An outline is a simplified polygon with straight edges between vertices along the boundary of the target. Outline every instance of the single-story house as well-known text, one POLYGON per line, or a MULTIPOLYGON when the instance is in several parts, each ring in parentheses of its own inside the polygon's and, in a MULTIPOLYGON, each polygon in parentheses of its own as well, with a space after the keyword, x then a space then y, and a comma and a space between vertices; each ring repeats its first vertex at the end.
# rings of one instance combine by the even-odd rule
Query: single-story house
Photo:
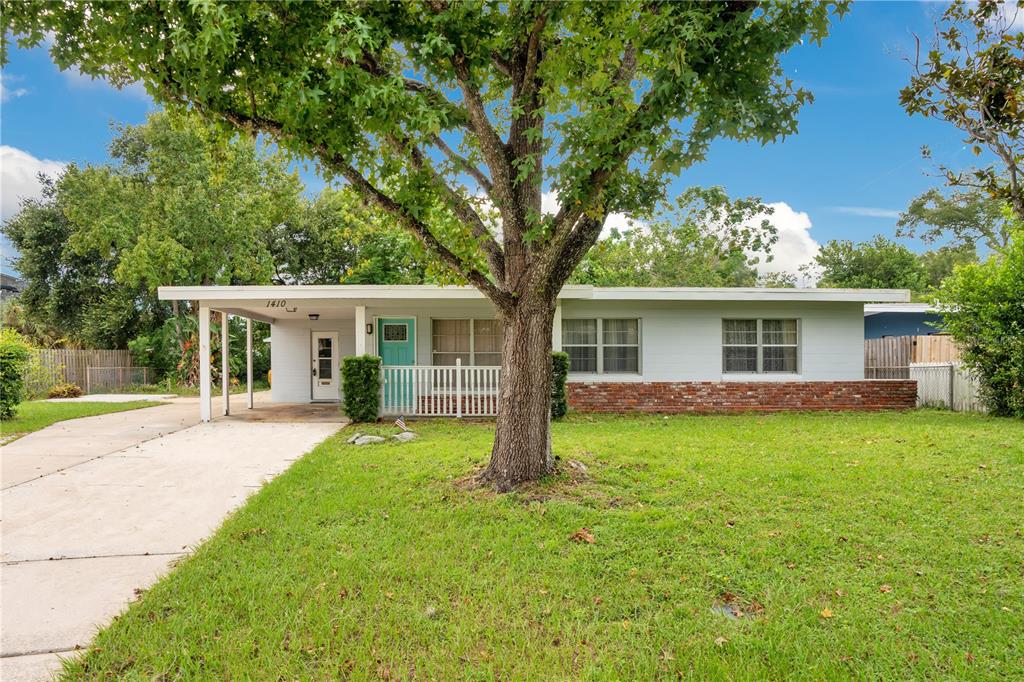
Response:
POLYGON ((876 303, 864 305, 864 339, 873 339, 891 336, 922 336, 942 333, 942 318, 937 309, 926 303, 876 303))
MULTIPOLYGON (((864 380, 863 326, 865 303, 909 301, 909 292, 902 290, 747 288, 606 288, 567 285, 558 296, 552 348, 568 353, 570 407, 580 411, 705 412, 798 409, 876 409, 913 407, 916 394, 913 382, 864 380)), ((304 286, 232 286, 160 287, 161 300, 193 300, 199 305, 202 419, 211 419, 210 338, 211 311, 267 322, 271 325, 272 402, 287 403, 341 400, 340 361, 344 356, 372 353, 383 359, 382 414, 457 416, 496 414, 502 328, 491 303, 475 288, 426 286, 308 285, 304 286)), ((225 414, 228 410, 227 387, 223 387, 225 414)))

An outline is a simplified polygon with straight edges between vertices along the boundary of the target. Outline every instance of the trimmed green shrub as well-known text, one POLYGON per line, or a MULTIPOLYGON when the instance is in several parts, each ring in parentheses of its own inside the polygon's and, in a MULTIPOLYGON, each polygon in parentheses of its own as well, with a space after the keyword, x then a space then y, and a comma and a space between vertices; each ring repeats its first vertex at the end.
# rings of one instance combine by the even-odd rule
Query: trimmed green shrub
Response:
POLYGON ((27 340, 18 332, 10 328, 0 329, 0 419, 10 419, 15 415, 18 405, 25 398, 24 374, 31 357, 31 347, 27 340))
POLYGON ((552 419, 560 419, 568 413, 568 407, 566 383, 569 366, 569 355, 564 352, 552 352, 551 413, 552 419))
POLYGON ((381 368, 382 361, 380 357, 367 354, 362 356, 345 356, 342 361, 343 409, 346 415, 354 422, 374 422, 378 417, 380 404, 381 368))
POLYGON ((61 383, 52 387, 47 393, 47 397, 52 399, 57 398, 75 398, 83 395, 83 390, 77 385, 73 383, 61 383))

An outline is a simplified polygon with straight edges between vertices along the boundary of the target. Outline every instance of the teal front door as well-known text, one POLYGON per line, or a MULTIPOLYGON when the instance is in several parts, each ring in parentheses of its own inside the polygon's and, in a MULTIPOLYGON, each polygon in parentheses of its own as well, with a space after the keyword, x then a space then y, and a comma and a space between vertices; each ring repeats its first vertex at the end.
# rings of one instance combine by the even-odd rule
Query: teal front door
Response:
MULTIPOLYGON (((377 325, 378 352, 384 367, 413 366, 416 360, 415 345, 415 318, 378 318, 377 325)), ((383 398, 385 411, 401 410, 411 412, 413 391, 412 378, 412 370, 385 370, 384 375, 383 398)))
POLYGON ((377 325, 378 351, 384 366, 410 366, 415 364, 415 318, 378 318, 377 325))

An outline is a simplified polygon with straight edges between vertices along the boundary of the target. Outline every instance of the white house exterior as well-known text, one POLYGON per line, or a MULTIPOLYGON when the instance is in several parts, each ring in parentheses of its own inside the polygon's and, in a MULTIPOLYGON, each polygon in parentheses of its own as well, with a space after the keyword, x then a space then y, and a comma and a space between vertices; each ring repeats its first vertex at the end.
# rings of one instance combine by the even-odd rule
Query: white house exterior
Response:
MULTIPOLYGON (((863 393, 879 392, 881 384, 863 382, 864 304, 909 301, 905 290, 713 288, 603 288, 567 285, 559 295, 552 346, 570 354, 570 404, 598 411, 715 411, 739 409, 804 409, 819 405, 856 409, 863 393)), ((408 414, 494 414, 502 333, 492 304, 470 287, 336 285, 332 286, 255 286, 161 287, 159 298, 199 301, 201 340, 207 350, 201 371, 203 419, 211 417, 209 369, 209 312, 215 311, 271 323, 272 401, 286 403, 341 400, 340 361, 345 355, 380 354, 385 368, 384 412, 408 414)), ((890 406, 890 401, 871 397, 871 408, 890 406)))

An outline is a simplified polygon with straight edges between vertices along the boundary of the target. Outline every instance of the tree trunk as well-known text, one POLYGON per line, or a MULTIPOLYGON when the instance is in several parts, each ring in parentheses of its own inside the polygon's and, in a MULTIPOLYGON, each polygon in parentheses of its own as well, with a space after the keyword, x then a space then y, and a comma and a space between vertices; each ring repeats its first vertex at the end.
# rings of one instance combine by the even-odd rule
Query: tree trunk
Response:
POLYGON ((552 470, 550 436, 550 403, 552 328, 554 312, 554 302, 522 302, 503 315, 504 331, 500 392, 494 445, 489 465, 481 475, 481 480, 491 484, 499 491, 508 491, 519 483, 538 479, 552 470))

